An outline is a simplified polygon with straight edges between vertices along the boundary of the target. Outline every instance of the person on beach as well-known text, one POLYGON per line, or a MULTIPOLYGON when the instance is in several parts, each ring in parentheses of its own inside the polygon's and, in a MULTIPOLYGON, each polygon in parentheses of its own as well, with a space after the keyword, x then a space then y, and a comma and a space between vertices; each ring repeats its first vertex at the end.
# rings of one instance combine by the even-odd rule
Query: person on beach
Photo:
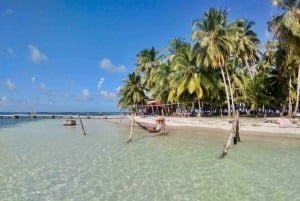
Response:
POLYGON ((158 119, 154 120, 156 121, 156 124, 150 131, 156 132, 155 131, 157 132, 161 130, 161 125, 159 120, 158 119))
POLYGON ((165 125, 164 120, 165 119, 157 119, 155 120, 156 122, 155 128, 154 126, 150 131, 151 132, 158 132, 163 128, 161 127, 165 125))

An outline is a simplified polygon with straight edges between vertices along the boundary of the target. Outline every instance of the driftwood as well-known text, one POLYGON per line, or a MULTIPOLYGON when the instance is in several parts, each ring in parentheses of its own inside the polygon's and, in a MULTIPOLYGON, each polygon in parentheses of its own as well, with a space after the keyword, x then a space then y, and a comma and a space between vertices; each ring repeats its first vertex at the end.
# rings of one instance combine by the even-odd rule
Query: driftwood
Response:
POLYGON ((235 145, 240 141, 239 128, 239 113, 237 112, 235 116, 235 118, 232 123, 232 126, 228 139, 224 150, 222 156, 223 157, 227 156, 232 140, 233 139, 235 145))

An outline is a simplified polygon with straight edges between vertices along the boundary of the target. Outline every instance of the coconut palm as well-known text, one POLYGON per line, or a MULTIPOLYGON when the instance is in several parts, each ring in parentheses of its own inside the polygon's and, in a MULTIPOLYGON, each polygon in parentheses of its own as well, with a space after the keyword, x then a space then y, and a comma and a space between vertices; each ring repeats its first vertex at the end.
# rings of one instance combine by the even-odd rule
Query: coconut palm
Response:
POLYGON ((294 55, 297 55, 298 59, 298 69, 297 90, 296 103, 293 114, 295 115, 298 111, 299 104, 300 86, 300 0, 273 0, 273 5, 277 7, 283 11, 279 15, 274 16, 270 22, 268 22, 269 29, 273 32, 278 40, 282 42, 281 44, 284 45, 287 52, 287 63, 291 63, 294 55))
POLYGON ((222 76, 224 84, 227 99, 228 109, 228 115, 231 115, 231 107, 235 108, 234 107, 234 103, 231 104, 229 96, 230 90, 229 92, 228 86, 227 75, 225 76, 228 60, 232 53, 234 49, 234 43, 236 31, 238 30, 236 26, 227 26, 227 17, 228 11, 224 10, 216 9, 212 8, 204 14, 204 19, 194 21, 193 24, 192 41, 195 41, 196 43, 193 48, 193 52, 196 62, 197 66, 211 67, 220 69, 222 76))
POLYGON ((167 103, 168 101, 168 96, 170 89, 169 83, 170 81, 169 79, 171 71, 171 65, 169 60, 167 60, 155 68, 155 72, 153 73, 153 77, 152 79, 155 84, 151 89, 150 91, 152 96, 157 100, 160 100, 161 103, 167 103))
POLYGON ((254 22, 245 20, 238 20, 235 22, 237 27, 241 27, 237 35, 237 39, 236 41, 237 43, 235 52, 235 56, 233 57, 237 59, 237 65, 244 66, 247 68, 250 76, 252 78, 254 77, 255 69, 256 68, 250 68, 250 66, 254 66, 259 59, 259 55, 258 52, 257 47, 260 43, 256 33, 252 30, 251 29, 254 24, 254 22))
POLYGON ((159 57, 158 56, 158 51, 153 47, 150 49, 145 49, 140 52, 137 56, 137 66, 135 72, 141 75, 141 82, 148 90, 152 88, 154 84, 154 83, 152 79, 154 76, 155 68, 162 63, 159 57))
POLYGON ((145 97, 144 88, 141 84, 141 79, 140 75, 134 73, 134 72, 130 74, 129 74, 127 79, 123 81, 125 83, 123 87, 120 89, 119 94, 119 106, 123 109, 129 108, 130 109, 133 111, 136 111, 137 109, 137 105, 139 104, 143 104, 145 100, 145 97))

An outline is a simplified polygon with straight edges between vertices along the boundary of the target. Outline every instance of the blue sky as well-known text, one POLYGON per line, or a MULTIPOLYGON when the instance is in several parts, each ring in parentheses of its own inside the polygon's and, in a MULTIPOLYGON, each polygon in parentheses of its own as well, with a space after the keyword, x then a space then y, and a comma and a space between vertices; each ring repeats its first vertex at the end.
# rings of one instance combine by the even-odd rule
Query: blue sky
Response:
POLYGON ((134 71, 136 55, 143 49, 154 47, 162 52, 170 40, 179 37, 189 40, 192 29, 193 20, 202 18, 204 12, 213 7, 230 10, 228 20, 247 19, 256 23, 253 28, 262 41, 266 41, 272 37, 268 34, 266 22, 274 15, 270 0, 250 0, 246 1, 226 0, 126 0, 9 0, 0 0, 0 111, 57 112, 62 111, 85 112, 83 111, 98 112, 120 111, 117 106, 118 100, 118 89, 123 85, 122 80, 127 78, 128 74, 134 71))

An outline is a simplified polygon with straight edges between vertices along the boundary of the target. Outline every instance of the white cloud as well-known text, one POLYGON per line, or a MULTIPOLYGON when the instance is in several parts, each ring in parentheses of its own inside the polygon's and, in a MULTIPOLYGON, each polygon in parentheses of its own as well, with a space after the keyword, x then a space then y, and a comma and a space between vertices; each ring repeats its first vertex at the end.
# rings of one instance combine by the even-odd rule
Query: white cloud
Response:
POLYGON ((4 13, 6 14, 4 15, 10 15, 14 13, 14 10, 10 8, 8 9, 6 9, 4 13))
POLYGON ((101 88, 103 83, 104 83, 104 78, 103 77, 99 79, 98 84, 98 88, 100 89, 101 88))
POLYGON ((8 48, 7 50, 9 54, 10 55, 14 57, 16 57, 16 53, 14 52, 13 48, 8 48))
POLYGON ((91 95, 88 89, 83 89, 80 95, 76 97, 76 99, 82 102, 86 102, 92 100, 91 95))
POLYGON ((34 85, 36 81, 36 78, 34 77, 32 77, 31 80, 34 85))
POLYGON ((39 51, 39 49, 32 45, 29 45, 28 47, 30 50, 31 51, 30 56, 31 61, 32 61, 37 64, 43 61, 49 60, 48 59, 48 57, 44 54, 39 51))
POLYGON ((119 91, 120 91, 122 87, 120 86, 116 88, 116 92, 119 93, 119 91))
POLYGON ((45 84, 41 84, 40 87, 42 89, 46 89, 46 85, 45 84))
POLYGON ((107 99, 111 100, 116 98, 116 94, 111 92, 108 92, 104 90, 103 90, 101 91, 100 92, 100 96, 106 99, 107 99))
POLYGON ((6 86, 8 90, 15 90, 16 87, 14 83, 9 79, 7 79, 6 82, 6 86))
POLYGON ((83 89, 82 92, 83 97, 87 97, 86 98, 90 97, 90 93, 88 89, 83 89))
POLYGON ((104 58, 100 61, 99 62, 99 66, 100 68, 110 72, 117 73, 123 73, 127 72, 127 68, 123 65, 116 65, 112 64, 110 60, 106 58, 104 58))
POLYGON ((1 98, 0 96, 0 102, 6 102, 7 98, 6 96, 2 96, 1 98))
POLYGON ((6 96, 5 96, 0 96, 0 107, 4 107, 8 106, 9 101, 8 103, 7 98, 6 96))

